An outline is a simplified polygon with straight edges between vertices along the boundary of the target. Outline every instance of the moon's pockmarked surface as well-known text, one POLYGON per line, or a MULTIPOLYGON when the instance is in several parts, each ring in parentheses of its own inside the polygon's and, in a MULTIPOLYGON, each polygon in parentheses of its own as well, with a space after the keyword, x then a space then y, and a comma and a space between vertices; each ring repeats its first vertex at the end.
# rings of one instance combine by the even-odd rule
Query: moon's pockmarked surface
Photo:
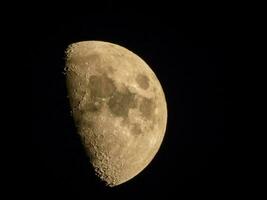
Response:
POLYGON ((158 151, 163 139, 165 133, 167 121, 167 109, 165 97, 159 81, 154 73, 146 63, 142 59, 132 52, 121 46, 107 42, 95 41, 85 41, 72 44, 67 48, 66 55, 66 82, 73 116, 77 129, 78 134, 81 136, 84 146, 97 175, 110 186, 116 186, 129 180, 142 171, 151 161, 158 151))

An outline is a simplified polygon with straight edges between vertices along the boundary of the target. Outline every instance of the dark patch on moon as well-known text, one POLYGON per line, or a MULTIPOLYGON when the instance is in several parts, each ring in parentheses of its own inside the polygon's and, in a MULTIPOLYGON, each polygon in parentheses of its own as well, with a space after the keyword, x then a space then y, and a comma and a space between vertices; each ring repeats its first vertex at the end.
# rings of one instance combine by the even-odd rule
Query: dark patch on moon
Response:
POLYGON ((140 124, 136 123, 134 123, 132 129, 131 128, 131 133, 134 135, 138 135, 142 134, 142 130, 141 129, 140 124))
POLYGON ((88 128, 94 128, 94 122, 90 120, 86 120, 86 123, 85 123, 88 128))
POLYGON ((107 70, 109 74, 110 72, 112 75, 115 71, 115 69, 113 67, 109 66, 107 66, 107 70))
POLYGON ((128 113, 130 108, 134 108, 136 107, 135 94, 130 92, 128 89, 127 90, 126 88, 124 92, 116 91, 113 94, 108 103, 110 110, 114 115, 122 117, 128 117, 128 113))
POLYGON ((95 76, 97 75, 92 75, 90 78, 89 82, 90 82, 89 86, 91 90, 91 93, 92 97, 97 97, 104 98, 108 97, 112 95, 115 89, 115 86, 112 79, 109 78, 105 75, 101 75, 95 76))
POLYGON ((148 89, 149 85, 149 81, 148 77, 142 74, 138 74, 136 78, 136 81, 141 88, 145 90, 148 89))
POLYGON ((95 102, 91 102, 85 107, 89 110, 88 111, 92 112, 96 112, 96 111, 100 110, 101 106, 102 106, 101 103, 100 103, 96 101, 95 102))
POLYGON ((154 109, 154 103, 152 99, 147 98, 143 98, 141 101, 140 108, 139 106, 140 111, 145 118, 150 119, 151 119, 154 109))

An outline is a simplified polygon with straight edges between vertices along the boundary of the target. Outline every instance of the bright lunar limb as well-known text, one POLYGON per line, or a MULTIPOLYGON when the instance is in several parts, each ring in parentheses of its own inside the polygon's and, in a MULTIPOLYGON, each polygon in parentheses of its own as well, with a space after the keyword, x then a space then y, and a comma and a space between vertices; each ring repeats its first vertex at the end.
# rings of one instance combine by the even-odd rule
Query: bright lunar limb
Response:
POLYGON ((99 41, 84 41, 69 45, 66 51, 66 82, 73 116, 77 129, 78 134, 82 137, 83 144, 97 175, 110 186, 116 186, 129 180, 142 171, 151 161, 158 151, 163 139, 165 133, 167 121, 167 108, 164 93, 159 81, 154 73, 148 65, 138 56, 125 48, 115 44, 99 41))

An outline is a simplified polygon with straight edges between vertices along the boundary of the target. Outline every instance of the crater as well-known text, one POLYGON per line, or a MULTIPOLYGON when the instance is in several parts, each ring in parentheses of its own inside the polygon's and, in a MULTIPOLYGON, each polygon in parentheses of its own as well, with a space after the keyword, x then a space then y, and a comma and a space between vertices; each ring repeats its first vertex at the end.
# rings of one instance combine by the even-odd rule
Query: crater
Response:
POLYGON ((141 101, 139 109, 140 109, 140 111, 145 118, 150 119, 151 119, 151 118, 153 115, 154 107, 154 103, 152 99, 145 98, 144 97, 141 101))
POLYGON ((141 88, 145 90, 148 89, 149 85, 149 80, 147 76, 140 74, 138 74, 136 78, 136 81, 141 88))
POLYGON ((105 75, 101 75, 95 76, 97 75, 93 75, 90 77, 89 84, 90 82, 89 86, 91 91, 92 97, 96 97, 105 98, 111 96, 115 90, 115 86, 113 80, 109 78, 105 75))
POLYGON ((110 99, 108 103, 110 110, 114 115, 122 117, 128 117, 128 113, 130 108, 135 108, 137 105, 135 99, 135 94, 130 92, 127 88, 125 91, 126 92, 115 91, 113 95, 110 99))

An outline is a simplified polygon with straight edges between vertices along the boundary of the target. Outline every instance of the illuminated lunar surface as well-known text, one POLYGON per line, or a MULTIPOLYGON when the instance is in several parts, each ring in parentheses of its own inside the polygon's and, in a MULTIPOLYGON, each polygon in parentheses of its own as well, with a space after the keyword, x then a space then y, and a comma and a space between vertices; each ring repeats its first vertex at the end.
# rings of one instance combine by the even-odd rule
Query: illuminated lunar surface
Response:
POLYGON ((146 63, 142 59, 132 52, 121 46, 107 42, 95 41, 85 41, 71 44, 66 51, 66 82, 73 116, 77 129, 78 134, 81 136, 84 146, 97 175, 110 186, 116 186, 129 180, 142 171, 151 161, 158 151, 163 139, 165 133, 167 120, 167 109, 165 97, 159 81, 154 73, 146 63))

